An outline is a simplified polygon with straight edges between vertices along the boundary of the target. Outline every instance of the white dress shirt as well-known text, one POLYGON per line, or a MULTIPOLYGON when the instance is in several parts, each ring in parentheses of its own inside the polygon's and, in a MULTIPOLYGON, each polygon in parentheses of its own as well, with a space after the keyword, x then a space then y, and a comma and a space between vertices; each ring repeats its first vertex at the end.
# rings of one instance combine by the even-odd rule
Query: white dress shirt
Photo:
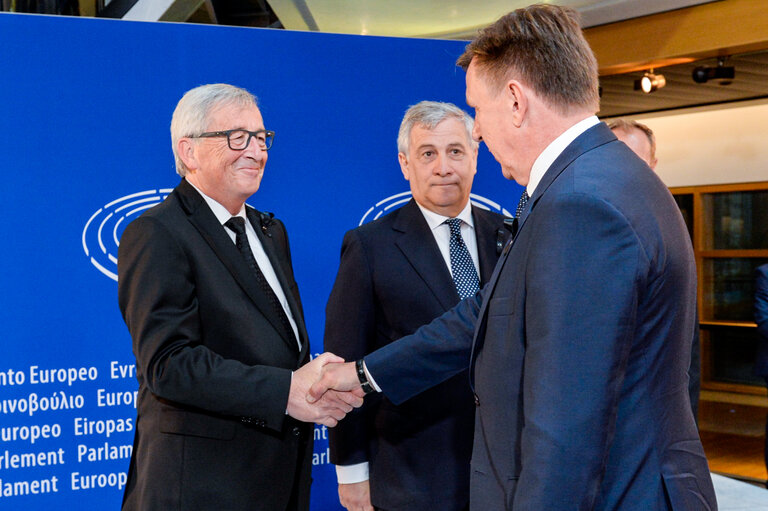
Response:
POLYGON ((528 184, 526 188, 529 197, 532 197, 536 188, 546 172, 552 164, 569 145, 580 135, 588 129, 600 122, 596 116, 592 115, 578 122, 569 128, 549 144, 535 160, 530 172, 528 184))
MULTIPOLYGON (((294 334, 300 352, 301 350, 301 344, 299 338, 298 329, 285 294, 280 284, 273 267, 256 233, 246 215, 244 203, 237 215, 245 220, 246 234, 249 243, 254 257, 262 273, 278 299, 288 319, 294 334)), ((191 183, 188 183, 196 189, 204 199, 222 226, 233 216, 226 208, 215 200, 208 196, 191 183)), ((236 233, 224 226, 224 229, 234 244, 236 240, 236 233)))
POLYGON ((438 214, 417 203, 433 235, 447 267, 451 272, 450 249, 450 226, 444 222, 451 218, 458 218, 462 221, 461 228, 461 235, 472 259, 476 271, 479 277, 479 262, 477 244, 471 209, 471 203, 469 200, 462 211, 455 217, 449 217, 438 214))

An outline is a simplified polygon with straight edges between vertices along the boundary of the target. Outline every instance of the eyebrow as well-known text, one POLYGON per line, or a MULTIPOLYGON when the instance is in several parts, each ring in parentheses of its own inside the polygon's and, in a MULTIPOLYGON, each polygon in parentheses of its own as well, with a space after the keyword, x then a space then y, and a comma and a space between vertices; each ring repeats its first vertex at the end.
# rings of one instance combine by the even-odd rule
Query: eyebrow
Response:
MULTIPOLYGON (((463 142, 450 142, 445 146, 449 148, 460 147, 464 148, 467 147, 467 144, 463 142)), ((438 147, 434 144, 422 144, 416 147, 417 150, 431 149, 435 149, 438 147)))

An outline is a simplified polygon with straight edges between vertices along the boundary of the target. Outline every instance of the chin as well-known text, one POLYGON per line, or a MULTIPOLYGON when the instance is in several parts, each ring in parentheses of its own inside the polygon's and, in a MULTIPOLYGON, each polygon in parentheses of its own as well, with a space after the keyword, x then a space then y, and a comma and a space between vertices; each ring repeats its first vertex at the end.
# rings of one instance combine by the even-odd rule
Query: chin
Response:
POLYGON ((514 181, 523 186, 526 186, 522 183, 520 183, 516 177, 515 178, 516 174, 515 170, 509 167, 502 167, 502 173, 503 175, 506 179, 514 181))

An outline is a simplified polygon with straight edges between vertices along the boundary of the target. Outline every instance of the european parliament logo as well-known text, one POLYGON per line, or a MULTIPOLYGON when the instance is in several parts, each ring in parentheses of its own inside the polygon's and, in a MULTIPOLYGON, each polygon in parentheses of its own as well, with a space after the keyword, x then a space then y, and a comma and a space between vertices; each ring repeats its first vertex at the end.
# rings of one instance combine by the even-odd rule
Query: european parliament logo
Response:
POLYGON ((173 191, 170 187, 166 189, 148 190, 128 195, 117 199, 98 209, 89 219, 86 223, 82 233, 82 243, 85 254, 93 266, 106 276, 117 281, 117 253, 120 237, 126 225, 136 218, 144 211, 160 203, 173 191))
MULTIPOLYGON (((411 199, 411 192, 409 191, 390 196, 378 202, 373 206, 369 208, 360 220, 358 226, 362 225, 367 222, 375 220, 399 206, 404 204, 411 199)), ((499 204, 491 200, 476 194, 470 194, 470 200, 473 205, 483 209, 498 213, 511 218, 514 215, 499 204)))

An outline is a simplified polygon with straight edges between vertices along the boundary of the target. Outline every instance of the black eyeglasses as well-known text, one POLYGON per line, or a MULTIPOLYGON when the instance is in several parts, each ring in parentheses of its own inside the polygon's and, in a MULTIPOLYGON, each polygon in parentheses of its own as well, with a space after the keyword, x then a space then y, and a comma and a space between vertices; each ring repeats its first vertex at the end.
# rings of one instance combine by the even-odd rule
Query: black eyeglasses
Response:
POLYGON ((268 150, 271 148, 275 134, 275 131, 266 130, 250 131, 243 129, 232 129, 223 131, 207 132, 188 138, 199 138, 226 137, 229 148, 233 150, 240 151, 245 150, 253 137, 256 141, 257 145, 263 150, 268 150))

